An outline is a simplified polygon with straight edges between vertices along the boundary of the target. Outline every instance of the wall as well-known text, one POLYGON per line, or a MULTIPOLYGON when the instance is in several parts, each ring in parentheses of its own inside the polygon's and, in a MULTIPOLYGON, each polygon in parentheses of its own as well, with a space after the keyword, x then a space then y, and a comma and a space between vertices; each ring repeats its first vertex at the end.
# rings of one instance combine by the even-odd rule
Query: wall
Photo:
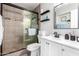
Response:
POLYGON ((48 36, 51 32, 52 34, 54 24, 53 26, 53 4, 49 3, 45 3, 41 4, 41 14, 43 11, 50 10, 50 12, 44 15, 42 15, 40 20, 44 20, 42 19, 47 15, 49 16, 47 17, 51 20, 50 21, 40 22, 40 31, 46 31, 46 32, 48 36))
MULTIPOLYGON (((50 21, 44 22, 40 22, 40 30, 43 31, 44 30, 48 33, 46 34, 50 34, 54 32, 55 31, 63 35, 66 33, 72 33, 78 36, 79 36, 78 32, 79 34, 79 29, 54 29, 54 8, 53 4, 48 3, 47 5, 47 3, 43 3, 42 5, 41 3, 41 9, 46 10, 48 10, 49 8, 50 12, 49 15, 50 21)), ((42 19, 42 18, 41 17, 41 19, 42 19)))

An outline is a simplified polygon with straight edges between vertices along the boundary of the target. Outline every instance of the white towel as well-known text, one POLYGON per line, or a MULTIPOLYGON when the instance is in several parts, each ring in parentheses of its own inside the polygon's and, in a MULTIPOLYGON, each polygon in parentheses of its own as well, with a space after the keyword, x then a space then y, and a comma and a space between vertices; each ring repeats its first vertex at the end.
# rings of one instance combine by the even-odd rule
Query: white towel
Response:
POLYGON ((4 28, 3 30, 2 20, 2 16, 0 14, 0 46, 1 46, 3 38, 3 32, 4 28))
POLYGON ((28 31, 28 35, 31 36, 36 35, 36 29, 34 28, 29 28, 28 31))

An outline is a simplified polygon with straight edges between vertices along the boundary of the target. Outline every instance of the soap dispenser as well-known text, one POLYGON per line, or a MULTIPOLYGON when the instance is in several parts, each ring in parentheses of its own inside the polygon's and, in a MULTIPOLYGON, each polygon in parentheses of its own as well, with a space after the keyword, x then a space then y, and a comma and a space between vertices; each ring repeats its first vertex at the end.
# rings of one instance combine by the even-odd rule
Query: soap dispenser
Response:
POLYGON ((65 34, 65 39, 68 40, 69 40, 69 34, 65 34))
POLYGON ((73 34, 70 34, 70 39, 71 41, 75 41, 75 37, 74 32, 73 30, 73 34))

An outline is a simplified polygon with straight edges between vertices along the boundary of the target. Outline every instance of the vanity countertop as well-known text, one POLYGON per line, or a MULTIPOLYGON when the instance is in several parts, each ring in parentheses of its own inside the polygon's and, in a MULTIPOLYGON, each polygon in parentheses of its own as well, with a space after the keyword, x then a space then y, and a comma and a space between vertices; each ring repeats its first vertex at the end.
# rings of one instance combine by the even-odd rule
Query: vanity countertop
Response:
POLYGON ((58 38, 51 36, 42 36, 40 37, 50 41, 60 44, 71 47, 71 48, 75 48, 79 50, 79 42, 67 40, 64 39, 64 37, 58 38))

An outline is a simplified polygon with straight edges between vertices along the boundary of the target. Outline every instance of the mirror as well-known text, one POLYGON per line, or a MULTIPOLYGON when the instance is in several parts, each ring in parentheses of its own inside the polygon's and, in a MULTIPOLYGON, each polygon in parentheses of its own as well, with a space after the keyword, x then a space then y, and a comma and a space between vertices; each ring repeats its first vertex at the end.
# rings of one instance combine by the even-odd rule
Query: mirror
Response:
POLYGON ((79 9, 78 5, 79 5, 78 3, 65 3, 67 4, 62 3, 60 4, 55 6, 54 9, 54 16, 55 14, 54 18, 55 22, 54 20, 54 28, 57 29, 68 29, 75 28, 79 28, 79 19, 78 15, 79 13, 79 9))

